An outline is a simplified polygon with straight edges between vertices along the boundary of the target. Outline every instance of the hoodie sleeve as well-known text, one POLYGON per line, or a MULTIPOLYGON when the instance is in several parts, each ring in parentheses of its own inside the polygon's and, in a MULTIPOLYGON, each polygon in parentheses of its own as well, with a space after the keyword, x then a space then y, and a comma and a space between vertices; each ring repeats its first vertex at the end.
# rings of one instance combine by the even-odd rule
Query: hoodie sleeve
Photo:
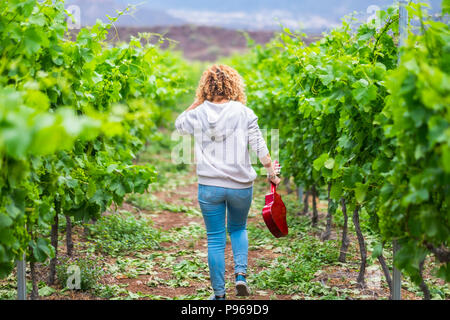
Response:
POLYGON ((268 155, 269 153, 267 146, 260 129, 258 125, 258 118, 253 110, 249 109, 249 123, 248 128, 249 144, 252 149, 257 155, 259 159, 260 159, 268 155))
POLYGON ((185 111, 178 116, 175 122, 175 127, 179 134, 184 135, 189 135, 187 134, 193 135, 194 133, 195 124, 197 119, 197 115, 196 114, 195 110, 185 111))

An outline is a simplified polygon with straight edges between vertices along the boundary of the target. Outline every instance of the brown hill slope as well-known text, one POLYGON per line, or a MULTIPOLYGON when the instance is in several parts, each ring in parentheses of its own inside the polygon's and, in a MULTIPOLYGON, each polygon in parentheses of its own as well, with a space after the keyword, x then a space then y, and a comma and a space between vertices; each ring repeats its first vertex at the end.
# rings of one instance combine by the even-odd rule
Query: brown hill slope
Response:
MULTIPOLYGON (((159 27, 134 28, 130 27, 118 27, 118 36, 121 41, 128 41, 132 35, 136 36, 141 32, 161 34, 165 37, 177 41, 173 44, 175 48, 183 52, 185 57, 191 60, 213 61, 222 56, 228 56, 236 52, 244 52, 247 48, 247 41, 245 37, 241 32, 234 30, 215 27, 187 25, 181 26, 159 27)), ((264 44, 270 41, 274 35, 274 31, 249 31, 247 34, 259 44, 264 44)), ((319 36, 311 36, 309 42, 316 40, 319 36)), ((169 42, 165 41, 163 48, 169 47, 169 42)), ((151 38, 156 42, 157 36, 151 38)))

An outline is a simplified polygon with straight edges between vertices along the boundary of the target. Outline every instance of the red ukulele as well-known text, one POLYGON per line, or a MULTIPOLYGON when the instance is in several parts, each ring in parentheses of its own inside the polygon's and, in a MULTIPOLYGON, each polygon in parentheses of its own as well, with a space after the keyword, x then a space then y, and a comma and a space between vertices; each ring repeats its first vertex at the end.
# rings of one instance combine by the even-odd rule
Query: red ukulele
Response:
POLYGON ((265 195, 265 205, 262 211, 262 215, 265 222, 268 228, 273 235, 277 238, 288 235, 288 228, 286 218, 286 208, 282 200, 280 195, 276 191, 276 185, 270 181, 271 187, 271 192, 265 195))

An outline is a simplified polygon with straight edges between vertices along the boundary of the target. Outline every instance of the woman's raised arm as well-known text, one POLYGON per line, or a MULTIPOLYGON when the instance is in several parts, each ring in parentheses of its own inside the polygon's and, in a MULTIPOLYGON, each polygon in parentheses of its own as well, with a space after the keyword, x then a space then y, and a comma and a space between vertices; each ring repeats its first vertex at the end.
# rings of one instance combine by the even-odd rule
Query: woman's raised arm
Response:
POLYGON ((175 126, 179 134, 184 135, 191 134, 191 136, 194 132, 196 119, 196 115, 191 113, 190 111, 191 111, 198 107, 201 104, 197 99, 192 105, 188 107, 185 111, 178 116, 175 122, 175 126))

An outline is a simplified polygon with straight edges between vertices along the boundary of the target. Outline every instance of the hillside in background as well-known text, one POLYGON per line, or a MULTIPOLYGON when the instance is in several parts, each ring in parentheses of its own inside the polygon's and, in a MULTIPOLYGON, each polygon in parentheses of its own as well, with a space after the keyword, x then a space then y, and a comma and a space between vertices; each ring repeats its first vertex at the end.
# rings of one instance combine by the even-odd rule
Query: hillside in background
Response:
MULTIPOLYGON (((181 26, 166 26, 144 27, 118 27, 110 31, 109 38, 115 41, 123 41, 128 42, 132 36, 137 37, 139 33, 153 33, 150 39, 151 44, 159 41, 159 34, 166 39, 162 45, 163 50, 170 46, 172 50, 181 51, 186 59, 192 60, 207 61, 214 62, 220 57, 226 57, 239 52, 243 53, 248 49, 246 37, 242 32, 218 27, 187 25, 181 26)), ((253 39, 256 44, 264 44, 270 41, 274 35, 274 31, 248 31, 247 34, 253 39)), ((320 38, 320 35, 311 35, 304 42, 309 43, 320 38)))
MULTIPOLYGON (((290 0, 230 0, 226 1, 212 0, 197 0, 193 1, 181 0, 66 0, 66 6, 74 4, 81 8, 81 24, 86 25, 93 24, 99 18, 106 21, 106 14, 115 16, 115 10, 123 10, 129 3, 137 6, 131 15, 123 17, 119 20, 118 25, 132 27, 141 27, 191 24, 211 26, 217 26, 234 29, 258 30, 279 29, 279 23, 292 28, 300 28, 309 32, 321 32, 340 23, 342 17, 353 12, 358 12, 358 16, 364 19, 373 14, 373 6, 384 8, 396 2, 392 0, 304 0, 300 1, 290 0)), ((441 0, 428 0, 435 13, 440 9, 441 0)))
MULTIPOLYGON (((166 37, 177 41, 175 47, 183 52, 185 57, 192 60, 211 61, 215 61, 222 56, 228 56, 237 52, 243 52, 247 50, 247 41, 244 35, 236 30, 232 30, 216 27, 185 25, 186 26, 163 27, 154 27, 146 29, 138 28, 119 28, 119 33, 122 40, 128 40, 130 35, 135 35, 139 32, 153 32, 162 34, 166 37)), ((274 31, 249 31, 248 34, 257 44, 264 44, 270 41, 274 35, 274 31)), ((311 36, 305 41, 308 43, 317 39, 319 35, 311 36)), ((163 48, 167 48, 168 42, 163 45, 163 48)))
MULTIPOLYGON (((138 32, 151 32, 161 34, 176 41, 175 47, 184 53, 185 58, 206 61, 214 61, 219 57, 246 50, 246 40, 239 30, 247 30, 256 43, 263 44, 268 42, 272 38, 274 31, 279 30, 280 24, 292 28, 300 28, 309 35, 309 42, 318 38, 322 32, 340 24, 340 19, 346 15, 352 12, 363 21, 373 14, 371 6, 376 6, 384 8, 394 2, 390 0, 304 0, 300 1, 286 0, 231 0, 227 1, 207 0, 188 1, 184 0, 66 0, 66 9, 71 5, 76 5, 80 8, 81 20, 81 25, 92 25, 99 19, 107 21, 106 15, 117 16, 116 10, 124 10, 128 4, 135 5, 131 7, 131 12, 120 17, 116 23, 119 40, 128 41, 131 35, 137 36, 138 32)), ((440 0, 430 0, 433 9, 440 8, 440 0)))

